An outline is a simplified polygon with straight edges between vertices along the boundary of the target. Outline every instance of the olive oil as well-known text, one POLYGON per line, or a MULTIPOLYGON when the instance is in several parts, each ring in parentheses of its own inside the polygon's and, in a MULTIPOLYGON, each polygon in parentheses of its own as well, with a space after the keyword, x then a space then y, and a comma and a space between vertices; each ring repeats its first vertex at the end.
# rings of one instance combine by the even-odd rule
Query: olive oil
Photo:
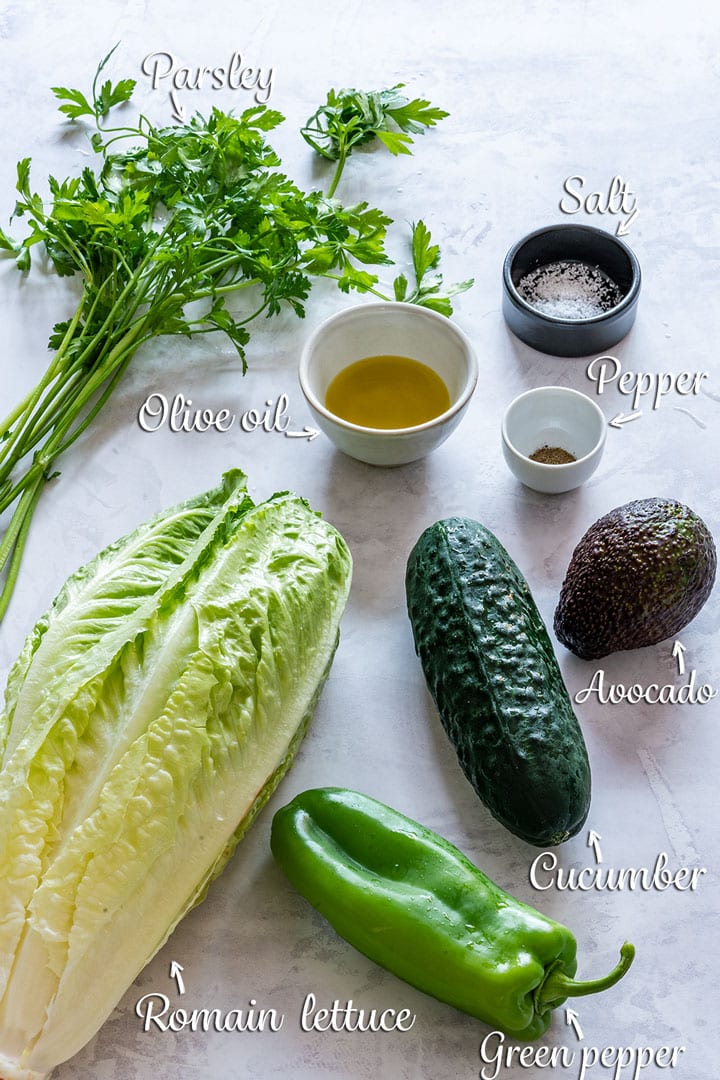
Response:
POLYGON ((408 357, 393 355, 368 356, 345 367, 331 382, 326 393, 325 406, 335 415, 353 424, 376 429, 394 429, 412 427, 429 421, 445 412, 451 405, 449 392, 444 382, 436 372, 427 365, 408 357))

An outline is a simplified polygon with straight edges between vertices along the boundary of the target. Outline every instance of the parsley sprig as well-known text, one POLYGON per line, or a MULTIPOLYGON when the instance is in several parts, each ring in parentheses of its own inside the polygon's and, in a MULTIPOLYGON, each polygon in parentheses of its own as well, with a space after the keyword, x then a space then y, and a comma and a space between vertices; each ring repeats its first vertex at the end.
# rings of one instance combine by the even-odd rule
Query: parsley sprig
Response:
POLYGON ((301 132, 306 141, 322 156, 338 163, 328 191, 329 198, 335 193, 348 157, 356 147, 378 140, 394 155, 411 153, 412 135, 420 133, 449 115, 444 110, 432 106, 429 101, 422 99, 410 100, 400 93, 404 85, 400 83, 387 90, 366 92, 353 89, 329 90, 326 100, 307 121, 301 132))
POLYGON ((412 290, 405 275, 401 274, 396 277, 393 284, 395 300, 416 304, 427 307, 449 317, 452 313, 451 297, 472 287, 474 279, 468 279, 448 286, 444 284, 439 268, 441 254, 439 246, 431 243, 431 235, 424 223, 420 220, 412 225, 412 260, 416 286, 412 290))
MULTIPOLYGON (((327 194, 300 189, 285 173, 267 137, 284 119, 278 111, 259 104, 236 115, 213 109, 207 118, 197 115, 184 124, 162 127, 141 116, 132 124, 114 124, 111 113, 131 100, 135 84, 131 78, 114 83, 102 76, 112 52, 98 66, 89 96, 72 88, 54 87, 60 110, 70 122, 89 121, 98 165, 63 180, 50 176, 46 196, 33 189, 29 157, 18 163, 14 218, 25 219, 25 236, 20 241, 0 230, 0 246, 24 272, 30 268, 35 246, 40 245, 58 276, 76 275, 83 284, 76 311, 53 328, 49 343, 55 353, 42 379, 0 424, 0 514, 15 507, 0 545, 0 572, 6 571, 0 602, 0 620, 12 595, 34 509, 45 483, 54 476, 57 459, 80 437, 103 407, 138 349, 157 337, 221 334, 233 344, 245 371, 249 325, 261 315, 274 316, 287 306, 302 318, 314 278, 334 278, 341 289, 380 294, 376 269, 391 263, 384 246, 390 218, 366 202, 345 206, 334 196, 339 172, 327 194), (227 305, 233 293, 248 298, 241 310, 227 305)), ((376 136, 395 153, 407 151, 410 135, 446 115, 425 102, 406 102, 394 90, 360 96, 345 117, 328 118, 326 156, 336 151, 343 166, 353 147, 376 136), (400 135, 386 129, 390 119, 402 129, 400 135), (365 120, 355 115, 360 102, 365 120)), ((439 252, 421 221, 413 229, 414 291, 401 274, 394 282, 394 296, 451 313, 449 296, 469 283, 443 290, 437 267, 439 252)))

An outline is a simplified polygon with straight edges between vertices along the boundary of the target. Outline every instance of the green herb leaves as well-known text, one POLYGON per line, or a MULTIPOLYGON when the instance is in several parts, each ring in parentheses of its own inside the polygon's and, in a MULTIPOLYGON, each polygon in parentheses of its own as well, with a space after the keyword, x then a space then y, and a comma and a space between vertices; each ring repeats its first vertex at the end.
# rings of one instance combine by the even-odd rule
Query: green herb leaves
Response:
MULTIPOLYGON (((352 89, 330 90, 325 101, 307 121, 301 132, 307 143, 324 158, 338 163, 327 193, 330 199, 336 190, 348 157, 356 147, 378 140, 393 154, 411 154, 412 135, 422 133, 449 114, 443 110, 433 106, 425 99, 409 99, 400 93, 404 86, 401 82, 388 90, 365 92, 352 89)), ((430 232, 420 220, 412 226, 412 252, 415 288, 411 290, 405 274, 398 274, 393 283, 394 299, 429 307, 449 317, 452 313, 451 296, 470 288, 473 283, 470 279, 445 288, 439 271, 440 247, 431 244, 430 232)), ((376 288, 377 277, 352 265, 347 253, 360 262, 380 264, 389 262, 378 242, 380 227, 352 245, 345 246, 346 255, 340 255, 333 261, 328 260, 333 245, 313 249, 315 272, 329 272, 333 266, 340 265, 342 273, 335 275, 341 290, 369 291, 385 299, 384 294, 376 288)), ((383 216, 381 226, 383 230, 392 222, 383 216)))
POLYGON ((434 107, 424 99, 409 100, 399 92, 405 84, 399 84, 387 90, 366 92, 349 89, 329 91, 325 104, 319 107, 301 130, 303 137, 322 157, 339 163, 327 194, 331 197, 337 188, 346 160, 355 147, 372 142, 376 137, 394 155, 411 153, 412 134, 420 133, 448 115, 445 111, 434 107))
POLYGON ((414 290, 409 290, 407 278, 402 273, 394 279, 394 298, 398 301, 413 303, 429 308, 449 317, 452 313, 451 296, 468 289, 473 285, 473 278, 444 287, 442 277, 438 269, 440 260, 440 247, 431 243, 431 235, 424 223, 420 220, 412 225, 412 256, 414 273, 416 282, 414 290))
POLYGON ((96 122, 108 114, 113 107, 129 101, 137 83, 132 79, 123 79, 114 85, 108 80, 99 85, 99 78, 116 49, 117 44, 98 65, 92 85, 92 104, 80 90, 53 86, 52 91, 63 103, 57 108, 71 120, 76 120, 84 116, 93 117, 96 122))
MULTIPOLYGON (((75 315, 55 326, 49 340, 55 355, 41 384, 0 424, 0 514, 16 502, 15 514, 0 546, 0 572, 6 567, 6 584, 0 595, 0 619, 10 597, 34 505, 55 461, 90 425, 140 346, 161 335, 223 334, 236 350, 244 369, 249 324, 260 315, 275 316, 287 307, 302 318, 314 278, 333 278, 342 291, 370 292, 388 300, 378 285, 377 269, 391 263, 384 246, 391 219, 365 201, 346 206, 333 196, 347 158, 354 147, 377 139, 395 154, 410 153, 411 138, 448 114, 422 99, 407 100, 398 86, 378 92, 333 91, 302 132, 308 142, 325 157, 338 162, 328 193, 301 190, 282 170, 280 159, 266 137, 284 120, 280 112, 258 104, 237 115, 214 109, 207 118, 197 115, 185 123, 157 127, 144 115, 122 126, 110 126, 109 113, 130 101, 135 81, 102 78, 114 50, 99 64, 89 96, 73 88, 54 87, 61 113, 72 122, 89 120, 94 128, 89 138, 100 164, 65 179, 48 178, 49 197, 32 190, 29 157, 18 163, 15 217, 24 219, 25 235, 19 241, 0 231, 0 249, 15 257, 19 269, 29 270, 33 246, 40 244, 57 275, 78 275, 83 285, 75 315)), ((470 285, 469 281, 444 289, 438 269, 439 252, 422 221, 413 226, 414 289, 401 273, 394 282, 394 297, 451 314, 450 296, 470 285)))
POLYGON ((417 135, 449 114, 422 99, 409 100, 399 92, 405 84, 398 84, 388 90, 364 92, 353 89, 330 90, 324 105, 320 106, 302 129, 303 138, 320 154, 332 161, 344 159, 355 146, 367 143, 377 138, 394 154, 411 153, 409 146, 414 142, 410 133, 417 135))

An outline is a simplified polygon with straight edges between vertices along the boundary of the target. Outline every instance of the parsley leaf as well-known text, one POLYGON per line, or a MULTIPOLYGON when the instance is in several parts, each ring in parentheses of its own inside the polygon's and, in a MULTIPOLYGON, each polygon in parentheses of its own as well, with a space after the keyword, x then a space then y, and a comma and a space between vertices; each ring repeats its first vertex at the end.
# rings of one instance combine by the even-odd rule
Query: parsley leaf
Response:
POLYGON ((301 132, 307 143, 321 156, 338 164, 328 192, 330 198, 335 192, 347 158, 355 148, 378 139, 393 154, 411 154, 412 134, 418 134, 447 116, 447 112, 431 105, 426 99, 410 100, 400 93, 405 84, 400 83, 389 89, 367 92, 352 89, 330 90, 325 101, 307 121, 301 132))
POLYGON ((108 80, 102 85, 94 103, 94 111, 97 116, 106 116, 112 107, 130 100, 136 84, 134 79, 123 79, 114 85, 108 80))
POLYGON ((83 116, 95 116, 94 110, 84 94, 78 90, 58 86, 52 88, 53 93, 65 104, 59 105, 59 110, 66 115, 72 120, 78 119, 83 116))
POLYGON ((450 298, 471 288, 475 279, 468 279, 445 287, 439 268, 440 258, 440 247, 431 242, 431 233, 421 219, 420 220, 412 225, 412 239, 411 246, 415 285, 415 289, 410 292, 407 277, 403 274, 398 275, 393 282, 395 300, 421 305, 449 317, 453 310, 450 298))

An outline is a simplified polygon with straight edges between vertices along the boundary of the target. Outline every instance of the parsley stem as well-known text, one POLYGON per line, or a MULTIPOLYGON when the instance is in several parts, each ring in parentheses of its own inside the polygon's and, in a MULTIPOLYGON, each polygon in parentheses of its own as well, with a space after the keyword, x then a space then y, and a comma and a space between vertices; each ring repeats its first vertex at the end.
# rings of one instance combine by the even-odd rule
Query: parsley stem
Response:
POLYGON ((347 158, 347 151, 343 148, 340 153, 335 171, 331 182, 327 192, 327 198, 332 198, 337 188, 344 169, 347 158))
MULTIPOLYGON (((46 387, 57 376, 57 365, 54 360, 49 366, 41 380, 15 407, 4 419, 0 425, 0 439, 8 433, 20 418, 30 412, 46 387)), ((8 436, 0 446, 0 459, 5 456, 12 437, 8 436)))
MULTIPOLYGON (((5 419, 0 425, 0 439, 4 436, 23 415, 29 416, 45 390, 62 372, 62 365, 64 348, 70 341, 76 331, 81 314, 81 305, 79 305, 67 329, 57 353, 36 386, 5 419)), ((0 450, 0 460, 7 456, 9 450, 17 437, 15 429, 4 442, 0 450)))
MULTIPOLYGON (((15 466, 58 422, 58 418, 68 414, 73 418, 82 410, 83 396, 78 397, 78 390, 88 378, 87 361, 92 359, 99 337, 107 343, 104 332, 112 323, 112 312, 107 315, 100 332, 96 334, 70 365, 64 360, 72 335, 76 329, 86 304, 81 300, 49 371, 54 372, 52 380, 45 378, 39 385, 39 390, 45 390, 41 400, 39 391, 31 403, 32 408, 21 425, 17 425, 3 448, 2 458, 7 462, 0 470, 0 482, 7 477, 15 466)), ((98 300, 98 291, 91 302, 86 321, 90 321, 98 300)), ((115 322, 122 326, 123 315, 115 315, 115 322)), ((109 372, 103 368, 102 380, 109 372)), ((137 304, 129 306, 132 312, 137 304)))
POLYGON ((102 392, 92 407, 78 424, 54 451, 54 457, 58 456, 74 443, 79 436, 84 432, 104 406, 117 384, 134 354, 134 348, 128 347, 126 353, 122 357, 121 362, 117 363, 112 377, 108 380, 102 392))
MULTIPOLYGON (((0 513, 9 507, 21 493, 24 499, 29 490, 34 490, 39 477, 45 475, 55 459, 83 433, 104 405, 132 357, 137 346, 137 337, 143 325, 139 323, 117 343, 103 366, 89 378, 81 391, 73 397, 71 407, 61 410, 54 418, 52 433, 41 450, 36 453, 32 463, 10 489, 2 492, 0 499, 0 513), (85 408, 102 387, 101 394, 79 423, 72 427, 85 408), (113 372, 112 377, 107 381, 109 370, 113 372)), ((0 548, 0 572, 5 564, 12 545, 12 538, 7 552, 4 546, 15 518, 14 514, 11 524, 0 548)))
POLYGON ((41 474, 33 486, 24 493, 13 514, 11 522, 0 546, 0 569, 4 568, 10 558, 7 574, 0 595, 0 621, 4 617, 15 587, 30 527, 37 503, 45 484, 45 476, 41 474))
MULTIPOLYGON (((39 451, 34 457, 32 463, 15 483, 8 489, 4 488, 0 500, 0 514, 7 509, 25 492, 36 483, 37 479, 45 474, 48 466, 47 461, 39 451)), ((0 557, 0 570, 4 563, 0 557)), ((0 545, 0 555, 4 546, 0 545)))

